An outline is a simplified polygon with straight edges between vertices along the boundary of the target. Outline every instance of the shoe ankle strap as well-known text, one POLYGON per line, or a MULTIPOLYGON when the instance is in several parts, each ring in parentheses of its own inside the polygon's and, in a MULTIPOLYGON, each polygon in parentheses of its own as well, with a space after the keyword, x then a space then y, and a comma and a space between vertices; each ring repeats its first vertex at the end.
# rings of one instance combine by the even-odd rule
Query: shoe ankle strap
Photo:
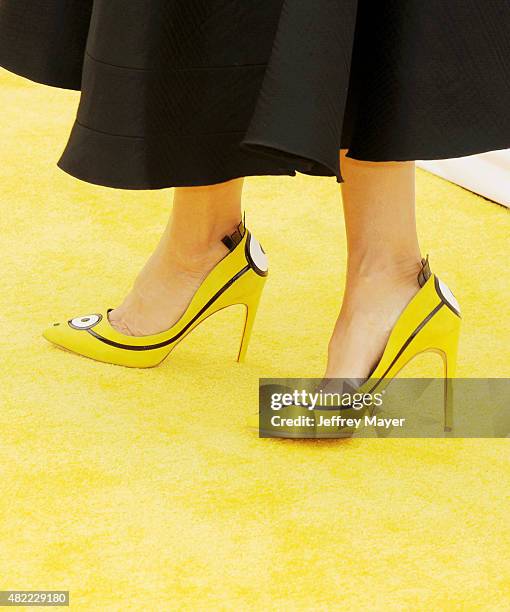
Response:
POLYGON ((236 229, 232 234, 224 236, 222 239, 222 243, 232 252, 242 240, 244 236, 246 231, 245 224, 243 219, 238 225, 236 229))
POLYGON ((426 258, 421 259, 421 268, 418 274, 417 278, 419 286, 423 287, 432 274, 431 271, 429 261, 429 257, 427 254, 426 258))

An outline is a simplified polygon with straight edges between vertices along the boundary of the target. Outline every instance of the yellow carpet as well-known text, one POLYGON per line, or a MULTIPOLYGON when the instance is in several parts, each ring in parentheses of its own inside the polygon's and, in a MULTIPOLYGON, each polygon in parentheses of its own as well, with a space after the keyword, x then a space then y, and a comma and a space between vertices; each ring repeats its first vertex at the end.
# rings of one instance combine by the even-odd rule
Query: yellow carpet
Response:
MULTIPOLYGON (((335 179, 262 177, 248 180, 245 203, 249 223, 269 254, 272 271, 245 366, 234 363, 241 325, 241 310, 225 311, 194 332, 162 366, 145 372, 100 364, 58 350, 41 339, 40 332, 47 322, 117 304, 155 244, 168 213, 172 193, 116 191, 79 182, 55 168, 75 114, 78 94, 42 87, 0 71, 0 180, 2 205, 0 322, 2 342, 1 409, 0 589, 69 589, 74 610, 509 610, 510 597, 509 440, 367 440, 303 442, 260 440, 245 429, 245 417, 257 408, 258 376, 320 376, 328 337, 340 300, 339 282, 345 264, 342 222, 335 179)), ((508 299, 509 211, 421 171, 418 175, 418 210, 423 251, 431 254, 433 268, 452 286, 463 307, 464 323, 458 376, 510 377, 510 333, 508 299)))

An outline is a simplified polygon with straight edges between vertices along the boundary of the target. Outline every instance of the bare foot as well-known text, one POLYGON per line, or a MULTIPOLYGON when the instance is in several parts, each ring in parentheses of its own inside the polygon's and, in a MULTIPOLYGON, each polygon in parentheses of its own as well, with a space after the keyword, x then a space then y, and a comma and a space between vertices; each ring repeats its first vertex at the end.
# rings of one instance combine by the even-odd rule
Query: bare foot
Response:
POLYGON ((420 288, 417 281, 417 275, 420 269, 420 263, 403 266, 404 269, 376 270, 367 274, 358 275, 348 281, 341 310, 328 346, 328 362, 325 378, 343 378, 366 379, 380 360, 392 329, 403 310, 420 288))
POLYGON ((157 248, 147 262, 137 278, 132 289, 121 305, 109 313, 109 321, 114 328, 125 335, 138 336, 152 335, 166 330, 176 323, 183 314, 200 285, 215 265, 227 254, 228 250, 221 241, 201 246, 199 251, 183 242, 177 245, 166 232, 157 248))

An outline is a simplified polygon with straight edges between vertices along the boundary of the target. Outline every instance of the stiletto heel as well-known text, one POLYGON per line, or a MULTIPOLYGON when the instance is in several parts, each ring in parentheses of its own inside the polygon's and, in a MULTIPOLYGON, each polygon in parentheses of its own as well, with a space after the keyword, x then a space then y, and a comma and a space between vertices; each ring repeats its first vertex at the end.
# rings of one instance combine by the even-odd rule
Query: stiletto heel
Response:
POLYGON ((453 431, 453 380, 450 378, 445 378, 444 381, 444 432, 448 433, 453 431))
POLYGON ((126 336, 111 326, 108 319, 109 310, 74 318, 62 323, 56 323, 44 331, 43 337, 62 348, 99 361, 138 368, 154 367, 164 360, 181 340, 212 314, 234 305, 243 304, 248 307, 238 360, 242 362, 246 353, 258 305, 268 272, 267 258, 261 246, 241 222, 234 233, 221 240, 230 251, 211 271, 200 286, 183 315, 171 328, 161 333, 148 336, 126 336))
POLYGON ((237 360, 240 363, 244 362, 250 341, 251 335, 257 312, 261 295, 261 291, 251 300, 246 302, 246 311, 245 322, 242 334, 237 360))
POLYGON ((453 382, 456 372, 460 325, 449 334, 442 338, 442 346, 437 348, 442 357, 444 365, 444 432, 452 432, 454 425, 454 412, 453 408, 454 400, 454 386, 453 382))

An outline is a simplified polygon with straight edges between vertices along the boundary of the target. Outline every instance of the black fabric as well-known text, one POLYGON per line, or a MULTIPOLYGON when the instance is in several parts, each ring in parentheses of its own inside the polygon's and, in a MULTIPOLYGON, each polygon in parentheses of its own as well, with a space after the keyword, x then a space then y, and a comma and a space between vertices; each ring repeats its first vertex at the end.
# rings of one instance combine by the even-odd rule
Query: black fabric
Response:
POLYGON ((378 3, 367 0, 256 0, 19 0, 0 0, 0 65, 43 84, 83 90, 77 118, 59 166, 76 177, 106 186, 134 189, 211 184, 246 175, 307 173, 341 178, 337 149, 347 147, 352 158, 375 161, 404 160, 456 157, 510 146, 510 1, 504 0, 387 0, 378 3))

